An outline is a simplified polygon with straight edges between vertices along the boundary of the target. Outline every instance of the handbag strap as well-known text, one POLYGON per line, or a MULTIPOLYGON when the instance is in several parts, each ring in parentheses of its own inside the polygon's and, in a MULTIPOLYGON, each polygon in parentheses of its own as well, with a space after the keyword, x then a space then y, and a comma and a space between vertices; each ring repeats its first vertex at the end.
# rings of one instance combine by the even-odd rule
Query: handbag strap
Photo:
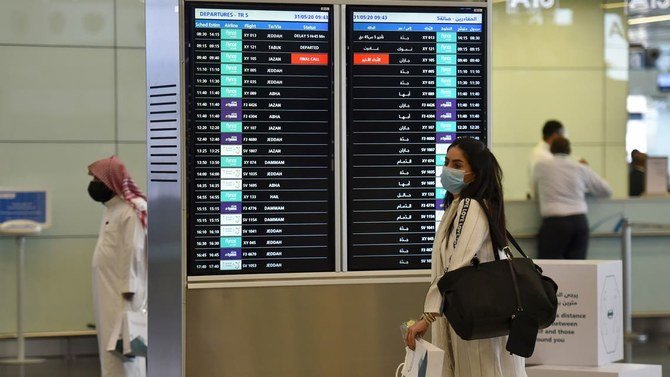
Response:
MULTIPOLYGON (((508 254, 508 264, 510 271, 513 285, 515 293, 515 298, 517 306, 517 312, 521 312, 524 310, 521 302, 521 298, 513 262, 512 263, 511 251, 507 245, 506 247, 508 254)), ((524 258, 529 258, 523 251, 518 243, 508 230, 506 228, 506 233, 508 240, 519 252, 524 258)))
POLYGON ((514 268, 514 264, 512 260, 512 258, 508 258, 507 263, 509 267, 512 280, 513 288, 514 288, 516 305, 517 305, 516 310, 518 312, 520 312, 524 310, 521 302, 521 296, 519 290, 517 278, 515 269, 514 268))
MULTIPOLYGON (((524 258, 528 258, 528 256, 524 253, 522 249, 518 243, 512 235, 507 229, 506 232, 506 233, 508 241, 515 247, 524 258)), ((511 250, 510 253, 511 255, 511 250)))
MULTIPOLYGON (((507 239, 519 252, 525 259, 529 257, 524 253, 522 249, 518 243, 509 231, 509 230, 505 229, 507 239)), ((506 245, 503 249, 508 258, 512 257, 511 249, 506 245)), ((493 240, 492 229, 491 224, 489 224, 489 231, 491 240, 493 240)), ((494 251, 494 258, 496 261, 500 259, 498 252, 494 251)), ((486 206, 480 203, 485 212, 488 214, 488 210, 486 206)), ((469 198, 465 199, 469 201, 469 198)), ((476 254, 475 257, 476 259, 476 254)))

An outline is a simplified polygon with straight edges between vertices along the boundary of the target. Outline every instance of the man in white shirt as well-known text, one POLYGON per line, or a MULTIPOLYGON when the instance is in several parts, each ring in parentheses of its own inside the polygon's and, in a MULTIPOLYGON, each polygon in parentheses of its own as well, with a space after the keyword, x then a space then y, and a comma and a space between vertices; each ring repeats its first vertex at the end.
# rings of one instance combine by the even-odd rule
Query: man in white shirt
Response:
POLYGON ((533 176, 540 207, 540 213, 543 219, 538 236, 538 258, 543 259, 586 259, 589 237, 589 228, 586 216, 587 211, 586 194, 599 197, 608 197, 612 195, 612 190, 608 183, 585 164, 574 161, 570 157, 570 142, 561 136, 557 136, 551 144, 550 150, 554 158, 537 161, 533 172, 533 176))
POLYGON ((554 139, 565 134, 565 130, 561 122, 556 120, 549 120, 544 124, 542 132, 543 138, 532 150, 529 156, 529 190, 527 194, 528 199, 535 198, 535 189, 533 183, 533 173, 535 165, 540 161, 553 158, 553 156, 550 150, 550 146, 554 139))

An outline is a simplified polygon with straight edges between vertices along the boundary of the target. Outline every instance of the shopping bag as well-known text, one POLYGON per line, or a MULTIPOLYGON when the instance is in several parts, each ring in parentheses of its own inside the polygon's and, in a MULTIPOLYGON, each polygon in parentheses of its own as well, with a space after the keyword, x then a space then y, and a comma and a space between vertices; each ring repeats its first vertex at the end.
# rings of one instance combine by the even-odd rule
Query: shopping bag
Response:
POLYGON ((415 350, 412 350, 406 347, 406 353, 405 362, 402 371, 402 377, 441 377, 444 358, 444 351, 423 339, 417 338, 416 343, 415 350))

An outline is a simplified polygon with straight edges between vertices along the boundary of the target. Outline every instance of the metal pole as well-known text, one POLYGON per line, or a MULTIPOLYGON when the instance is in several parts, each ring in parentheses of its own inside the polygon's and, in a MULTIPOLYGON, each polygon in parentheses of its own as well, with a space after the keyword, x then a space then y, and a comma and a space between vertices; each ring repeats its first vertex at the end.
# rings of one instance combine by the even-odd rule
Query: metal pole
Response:
POLYGON ((628 218, 622 218, 622 231, 621 235, 622 239, 622 243, 623 287, 623 306, 624 328, 624 332, 627 336, 632 333, 632 308, 631 285, 631 262, 632 230, 628 218))
POLYGON ((17 345, 18 351, 17 360, 20 364, 25 361, 25 340, 23 328, 23 294, 25 258, 24 250, 25 248, 25 236, 19 236, 16 238, 17 244, 17 318, 17 345))
POLYGON ((622 262, 623 298, 624 344, 624 362, 632 362, 632 346, 630 337, 632 333, 632 317, 631 306, 632 308, 630 273, 631 275, 631 262, 632 232, 628 218, 624 217, 622 220, 621 239, 622 262))
POLYGON ((632 327, 632 225, 628 218, 624 217, 621 221, 622 225, 621 234, 622 258, 623 292, 623 309, 624 331, 624 362, 632 362, 632 342, 646 342, 648 338, 646 334, 642 334, 634 333, 632 327))

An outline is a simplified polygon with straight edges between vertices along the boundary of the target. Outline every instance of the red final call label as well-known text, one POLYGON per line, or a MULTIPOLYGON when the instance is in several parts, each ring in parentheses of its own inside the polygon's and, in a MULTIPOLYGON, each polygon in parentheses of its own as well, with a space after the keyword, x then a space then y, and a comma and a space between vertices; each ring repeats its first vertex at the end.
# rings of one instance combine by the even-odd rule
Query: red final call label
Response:
POLYGON ((324 65, 328 64, 328 53, 291 53, 291 64, 304 65, 324 65))
POLYGON ((359 65, 389 65, 389 53, 354 53, 353 60, 354 64, 359 65))

